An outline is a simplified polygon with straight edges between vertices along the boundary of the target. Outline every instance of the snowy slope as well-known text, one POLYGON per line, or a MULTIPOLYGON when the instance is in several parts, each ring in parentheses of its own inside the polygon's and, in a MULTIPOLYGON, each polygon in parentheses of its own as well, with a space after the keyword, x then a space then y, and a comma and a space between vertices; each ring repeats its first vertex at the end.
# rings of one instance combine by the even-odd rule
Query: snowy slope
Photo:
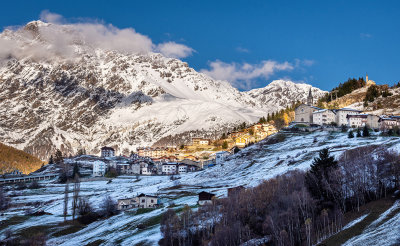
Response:
POLYGON ((372 223, 364 230, 362 234, 354 237, 349 240, 342 245, 347 246, 356 246, 379 245, 400 245, 400 201, 396 201, 394 205, 380 216, 379 218, 372 223), (393 217, 388 216, 392 213, 394 213, 393 217))
MULTIPOLYGON (((131 177, 114 179, 112 183, 107 185, 107 181, 94 181, 81 183, 81 194, 88 198, 90 202, 96 206, 108 195, 116 199, 134 196, 138 193, 158 194, 165 205, 174 203, 180 207, 186 204, 193 206, 197 203, 197 193, 204 190, 215 193, 219 197, 227 195, 227 188, 242 185, 249 187, 254 186, 267 179, 294 169, 307 169, 320 150, 328 146, 334 155, 338 156, 347 149, 372 144, 384 145, 398 151, 400 150, 400 138, 394 138, 375 136, 359 139, 348 139, 346 133, 317 132, 315 133, 303 134, 287 133, 286 139, 280 143, 268 144, 268 141, 263 141, 248 148, 231 157, 223 165, 210 168, 200 172, 190 173, 181 176, 179 180, 171 181, 167 176, 142 176, 140 182, 131 177), (317 142, 313 142, 316 137, 317 142)), ((112 245, 120 241, 122 245, 131 245, 135 242, 146 241, 152 244, 156 244, 157 240, 161 237, 158 224, 143 230, 138 230, 136 226, 161 214, 166 210, 162 208, 146 214, 136 215, 126 213, 93 223, 78 232, 69 235, 58 237, 49 237, 48 245, 82 245, 100 239, 104 240, 106 245, 112 245)), ((34 225, 51 225, 62 219, 64 186, 57 184, 49 184, 38 191, 26 190, 12 201, 21 205, 30 202, 40 201, 42 205, 38 207, 54 214, 31 219, 20 224, 10 226, 9 229, 16 231, 34 225)), ((16 214, 22 214, 25 207, 21 207, 6 212, 4 217, 9 218, 16 214)), ((391 220, 387 222, 397 227, 399 221, 391 220)), ((386 231, 392 227, 385 227, 386 231)))
MULTIPOLYGON (((219 134, 226 128, 232 127, 244 121, 253 122, 270 112, 284 108, 296 100, 305 100, 311 86, 303 84, 299 85, 288 81, 276 81, 259 91, 242 92, 233 87, 226 81, 215 80, 189 67, 187 63, 155 53, 130 53, 104 49, 84 42, 71 26, 44 23, 40 21, 29 22, 23 29, 7 30, 0 34, 0 42, 16 42, 21 49, 12 53, 0 62, 0 141, 45 159, 58 147, 65 153, 75 153, 78 148, 85 148, 90 153, 97 154, 103 145, 110 145, 116 148, 118 153, 126 154, 137 147, 149 145, 166 136, 193 130, 202 130, 219 134), (63 42, 71 42, 62 51, 54 50, 54 36, 64 37, 63 42)), ((313 88, 316 98, 322 94, 321 90, 313 88)))

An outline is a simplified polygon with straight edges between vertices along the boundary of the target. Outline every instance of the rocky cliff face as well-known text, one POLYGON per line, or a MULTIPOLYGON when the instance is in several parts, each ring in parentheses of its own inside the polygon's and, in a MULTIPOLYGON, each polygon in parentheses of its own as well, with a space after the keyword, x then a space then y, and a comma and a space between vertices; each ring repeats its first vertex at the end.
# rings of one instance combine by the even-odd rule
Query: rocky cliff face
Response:
MULTIPOLYGON (((264 88, 245 92, 238 91, 227 82, 215 80, 190 68, 187 63, 155 53, 126 53, 93 47, 81 41, 77 35, 69 40, 70 54, 56 52, 45 34, 49 28, 61 33, 73 32, 67 26, 50 24, 39 22, 31 22, 25 28, 13 31, 7 30, 0 34, 0 42, 17 42, 23 49, 5 56, 1 59, 0 70, 0 141, 33 154, 42 159, 47 159, 57 147, 67 154, 74 154, 78 148, 86 148, 88 153, 97 154, 103 145, 114 146, 118 153, 125 154, 139 146, 150 145, 165 136, 190 132, 204 131, 217 133, 243 121, 252 122, 272 111, 278 110, 297 100, 305 100, 310 86, 284 81, 276 81, 264 88), (46 52, 47 56, 40 57, 41 52, 46 52), (55 53, 48 56, 49 49, 55 53)), ((312 92, 317 96, 324 92, 314 87, 312 92)))

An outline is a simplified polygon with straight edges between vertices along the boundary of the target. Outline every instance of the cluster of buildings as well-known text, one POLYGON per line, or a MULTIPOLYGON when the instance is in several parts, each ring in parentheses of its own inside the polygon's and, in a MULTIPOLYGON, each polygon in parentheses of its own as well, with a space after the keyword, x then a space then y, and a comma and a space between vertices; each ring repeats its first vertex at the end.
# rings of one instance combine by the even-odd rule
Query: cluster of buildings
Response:
POLYGON ((263 139, 272 134, 277 132, 277 130, 273 125, 269 124, 264 124, 259 123, 252 125, 252 126, 241 131, 233 132, 229 135, 234 141, 236 146, 240 148, 242 148, 246 146, 250 143, 259 141, 263 139))
POLYGON ((104 176, 107 170, 114 169, 118 174, 139 175, 172 175, 198 171, 224 162, 231 152, 225 151, 216 152, 210 160, 200 160, 196 157, 192 155, 188 155, 183 159, 179 159, 173 155, 169 156, 153 157, 139 155, 139 153, 133 154, 129 157, 121 156, 115 156, 115 150, 110 147, 103 147, 101 150, 101 159, 92 161, 93 165, 93 176, 104 176))
POLYGON ((312 125, 312 124, 321 126, 326 125, 346 126, 355 128, 367 126, 373 129, 378 129, 383 130, 390 129, 396 126, 400 128, 400 116, 380 116, 369 114, 362 113, 362 111, 350 108, 332 109, 322 109, 317 107, 313 105, 314 103, 312 94, 310 88, 309 94, 307 99, 307 103, 299 105, 295 110, 295 120, 291 124, 301 124, 312 125))

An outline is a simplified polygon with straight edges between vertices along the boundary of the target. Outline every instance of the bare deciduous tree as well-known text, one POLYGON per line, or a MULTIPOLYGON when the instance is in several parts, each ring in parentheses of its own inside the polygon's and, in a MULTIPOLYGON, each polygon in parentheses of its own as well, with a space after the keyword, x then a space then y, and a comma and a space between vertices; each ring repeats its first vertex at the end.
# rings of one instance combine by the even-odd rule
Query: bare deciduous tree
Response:
POLYGON ((107 217, 110 216, 115 215, 117 212, 117 205, 115 201, 108 195, 103 201, 102 205, 101 206, 101 211, 102 215, 107 217))
POLYGON ((75 217, 78 206, 79 195, 80 189, 80 181, 79 177, 76 177, 74 181, 73 199, 72 204, 72 217, 74 221, 75 219, 75 217))
POLYGON ((63 212, 64 220, 65 222, 68 214, 68 208, 69 192, 69 185, 68 181, 65 185, 64 198, 64 210, 63 212))

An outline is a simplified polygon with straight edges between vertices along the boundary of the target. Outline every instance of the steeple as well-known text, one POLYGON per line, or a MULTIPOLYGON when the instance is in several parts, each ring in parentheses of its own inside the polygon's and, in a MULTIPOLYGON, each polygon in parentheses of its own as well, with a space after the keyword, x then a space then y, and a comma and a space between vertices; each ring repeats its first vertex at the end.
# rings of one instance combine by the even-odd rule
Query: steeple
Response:
POLYGON ((313 105, 313 98, 311 88, 311 86, 309 92, 307 99, 307 104, 311 106, 313 105))
POLYGON ((366 84, 368 84, 368 73, 366 73, 366 84))

